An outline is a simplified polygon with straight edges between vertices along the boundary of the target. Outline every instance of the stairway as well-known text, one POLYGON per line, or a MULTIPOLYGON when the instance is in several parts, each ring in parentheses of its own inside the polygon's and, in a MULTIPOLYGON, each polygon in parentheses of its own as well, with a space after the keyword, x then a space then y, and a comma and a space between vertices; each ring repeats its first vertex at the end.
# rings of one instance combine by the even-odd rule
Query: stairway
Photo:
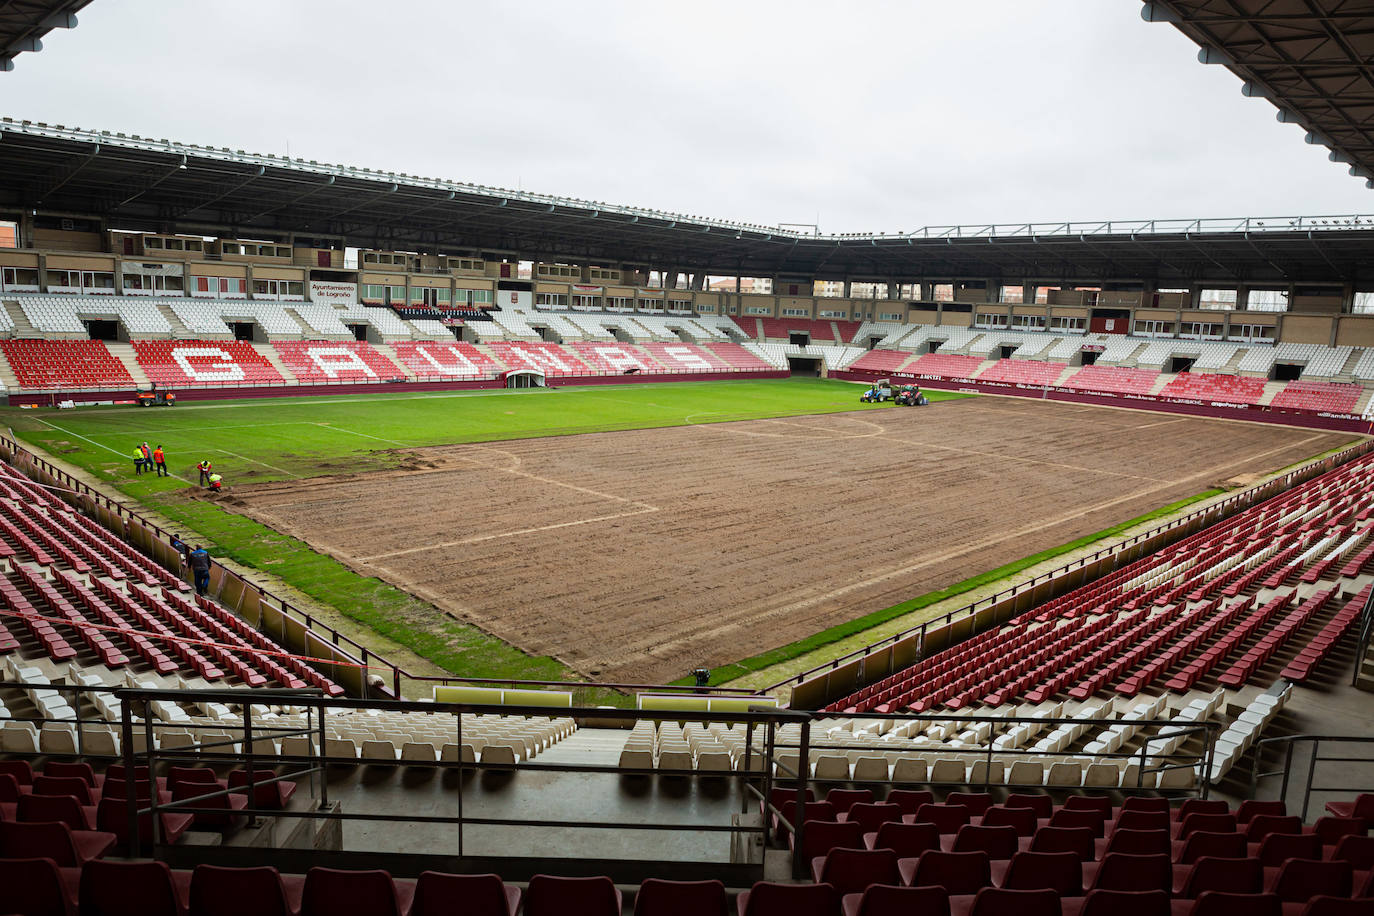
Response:
POLYGON ((1239 364, 1250 349, 1246 347, 1238 347, 1237 349, 1219 371, 1229 374, 1239 375, 1239 364))
POLYGON ((1258 401, 1258 405, 1267 405, 1271 404, 1273 400, 1286 386, 1286 382, 1267 381, 1263 392, 1258 401))
POLYGON ((171 334, 173 339, 183 339, 196 337, 169 306, 165 303, 158 302, 153 305, 172 328, 171 334))
POLYGON ((288 385, 299 385, 299 381, 280 359, 274 348, 269 344, 254 343, 250 345, 275 368, 288 385))
POLYGON ((1333 374, 1331 381, 1342 383, 1356 383, 1353 373, 1354 368, 1363 356, 1364 350, 1358 347, 1353 348, 1347 359, 1342 365, 1340 369, 1333 374))
POLYGON ((1374 400, 1374 389, 1366 388, 1357 401, 1351 412, 1363 416, 1370 409, 1371 401, 1374 400))
POLYGON ((1175 378, 1175 374, 1170 374, 1160 373, 1147 393, 1151 395, 1159 395, 1164 387, 1175 378))
POLYGON ((1083 367, 1077 366, 1069 365, 1062 371, 1060 375, 1051 385, 1055 387, 1063 387, 1070 378, 1083 367))
POLYGON ((624 729, 594 728, 580 728, 571 735, 538 754, 533 761, 542 764, 559 764, 585 766, 617 766, 626 741, 631 731, 624 729))
POLYGON ((8 362, 4 355, 0 352, 0 388, 9 392, 18 392, 20 388, 17 377, 8 362))
POLYGON ((106 342, 106 349, 122 363, 134 381, 136 387, 142 388, 151 386, 151 381, 138 363, 134 349, 129 343, 111 342, 106 342))
POLYGON ((498 367, 510 368, 494 353, 484 344, 472 344, 478 351, 494 362, 498 367))
POLYGON ((17 302, 10 300, 3 303, 5 309, 11 318, 15 326, 14 337, 19 338, 36 338, 42 336, 29 320, 27 316, 17 302))

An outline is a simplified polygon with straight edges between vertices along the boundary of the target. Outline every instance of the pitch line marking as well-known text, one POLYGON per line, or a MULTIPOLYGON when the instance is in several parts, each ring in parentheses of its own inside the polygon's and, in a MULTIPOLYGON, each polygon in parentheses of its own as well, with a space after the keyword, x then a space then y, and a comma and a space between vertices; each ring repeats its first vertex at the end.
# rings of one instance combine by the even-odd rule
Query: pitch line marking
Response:
POLYGON ((470 545, 494 540, 612 520, 660 511, 658 507, 644 506, 633 510, 566 522, 551 524, 495 534, 476 536, 459 540, 421 546, 374 555, 358 557, 359 562, 370 563, 377 560, 396 557, 429 550, 470 545))
POLYGON ((402 442, 352 430, 344 427, 325 422, 312 424, 323 428, 336 430, 357 436, 388 443, 405 448, 413 447, 402 442))
POLYGON ((915 564, 906 563, 857 582, 853 582, 834 590, 769 609, 769 613, 791 613, 819 603, 837 598, 854 591, 882 583, 906 573, 961 556, 979 548, 1017 538, 1077 519, 1123 502, 1144 498, 1172 486, 1215 475, 1224 469, 1264 458, 1287 449, 1300 447, 1319 438, 1319 434, 1298 441, 1248 455, 1229 464, 1223 464, 1174 481, 1169 481, 1060 516, 1033 526, 1026 526, 992 540, 946 552, 934 557, 927 557, 915 564))
POLYGON ((1182 422, 1188 419, 1186 416, 1178 418, 1140 425, 1133 427, 1135 429, 1145 429, 1182 422))
POLYGON ((294 479, 302 479, 299 475, 259 460, 236 454, 227 450, 215 448, 210 450, 216 451, 247 462, 255 463, 286 475, 294 479))
POLYGON ((1159 478, 1102 469, 1096 469, 1033 458, 981 450, 968 449, 905 438, 885 437, 885 441, 893 442, 1002 460, 1006 460, 1095 474, 1154 482, 1167 482, 1159 478))
MULTIPOLYGON (((94 440, 63 428, 45 419, 39 418, 44 424, 58 431, 82 440, 116 455, 122 455, 122 453, 108 446, 102 444, 94 440)), ((169 473, 167 476, 173 477, 189 485, 190 481, 178 475, 169 473)), ((128 455, 122 456, 128 458, 128 455)))
MULTIPOLYGON (((692 427, 752 437, 799 439, 815 441, 842 441, 883 436, 888 432, 887 428, 874 422, 851 417, 842 418, 875 427, 875 431, 864 433, 850 433, 846 434, 831 428, 776 418, 756 418, 714 423, 689 423, 692 427), (736 422, 756 422, 762 424, 779 424, 833 433, 827 436, 805 436, 787 433, 774 433, 742 429, 735 425, 736 422)), ((702 416, 710 414, 693 414, 692 416, 702 416)))

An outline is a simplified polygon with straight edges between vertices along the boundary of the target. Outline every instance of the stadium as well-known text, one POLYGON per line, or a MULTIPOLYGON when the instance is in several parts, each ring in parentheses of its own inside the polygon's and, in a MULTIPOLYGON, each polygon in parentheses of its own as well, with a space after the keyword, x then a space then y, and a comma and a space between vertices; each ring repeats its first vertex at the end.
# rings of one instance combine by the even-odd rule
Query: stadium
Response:
MULTIPOLYGON (((0 116, 0 657, 0 913, 699 916, 1374 914, 1374 216, 1350 215, 944 225, 903 232, 825 233, 812 224, 766 225, 0 116)), ((1374 7, 1344 0, 1151 0, 1136 27, 1172 30, 1374 189, 1374 7)), ((44 60, 43 41, 103 4, 29 0, 0 5, 0 80, 44 60)))

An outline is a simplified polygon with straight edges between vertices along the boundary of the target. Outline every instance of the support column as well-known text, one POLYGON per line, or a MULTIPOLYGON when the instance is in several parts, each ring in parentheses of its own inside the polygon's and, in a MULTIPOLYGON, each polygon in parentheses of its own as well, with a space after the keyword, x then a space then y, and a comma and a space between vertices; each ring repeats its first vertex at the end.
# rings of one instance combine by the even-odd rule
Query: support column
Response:
POLYGON ((1197 285, 1192 285, 1188 286, 1189 302, 1188 308, 1197 311, 1200 307, 1202 287, 1197 285))
POLYGON ((1248 299, 1250 291, 1250 287, 1243 285, 1238 285, 1236 291, 1236 299, 1234 309, 1238 311, 1243 311, 1248 310, 1248 299))
POLYGON ((1035 284, 1023 284, 1021 285, 1023 304, 1036 304, 1036 293, 1038 286, 1035 284))
POLYGON ((846 276, 843 281, 843 291, 842 295, 846 300, 852 298, 852 280, 846 276))

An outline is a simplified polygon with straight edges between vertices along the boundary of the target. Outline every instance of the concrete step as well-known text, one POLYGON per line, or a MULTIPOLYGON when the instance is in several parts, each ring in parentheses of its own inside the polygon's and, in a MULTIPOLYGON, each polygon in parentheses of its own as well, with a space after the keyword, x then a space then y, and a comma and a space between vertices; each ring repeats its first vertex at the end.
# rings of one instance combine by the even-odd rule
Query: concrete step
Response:
POLYGON ((1158 395, 1167 384, 1175 378, 1175 375, 1171 374, 1160 373, 1147 393, 1154 395, 1158 395))
POLYGON ((15 326, 14 336, 20 338, 32 338, 42 336, 32 324, 17 301, 7 299, 4 306, 15 326))
POLYGON ((299 381, 281 360, 273 347, 269 344, 252 343, 253 348, 269 362, 278 371, 288 384, 299 384, 299 381))
POLYGON ((620 754, 630 733, 628 729, 580 728, 571 735, 539 754, 535 759, 538 763, 558 763, 579 765, 614 766, 619 763, 620 754))
POLYGON ((1339 370, 1333 375, 1333 381, 1350 382, 1354 382, 1353 370, 1362 357, 1364 352, 1363 348, 1353 348, 1347 359, 1339 370))
POLYGON ((144 388, 151 386, 151 381, 138 363, 134 349, 129 343, 107 342, 106 346, 110 353, 121 361, 133 379, 137 387, 144 388))
POLYGON ((508 369, 510 368, 493 352, 484 344, 478 343, 473 345, 476 349, 494 362, 498 366, 508 369))
POLYGON ((1269 405, 1277 395, 1286 386, 1286 382, 1267 381, 1264 390, 1258 402, 1261 405, 1269 405))
POLYGON ((1238 367, 1241 360, 1248 351, 1247 347, 1239 347, 1231 357, 1224 365, 1221 370, 1230 374, 1238 374, 1238 367))
POLYGON ((194 338, 198 335, 193 334, 176 314, 168 304, 159 302, 154 303, 155 307, 172 328, 172 335, 173 339, 188 338, 194 338))

